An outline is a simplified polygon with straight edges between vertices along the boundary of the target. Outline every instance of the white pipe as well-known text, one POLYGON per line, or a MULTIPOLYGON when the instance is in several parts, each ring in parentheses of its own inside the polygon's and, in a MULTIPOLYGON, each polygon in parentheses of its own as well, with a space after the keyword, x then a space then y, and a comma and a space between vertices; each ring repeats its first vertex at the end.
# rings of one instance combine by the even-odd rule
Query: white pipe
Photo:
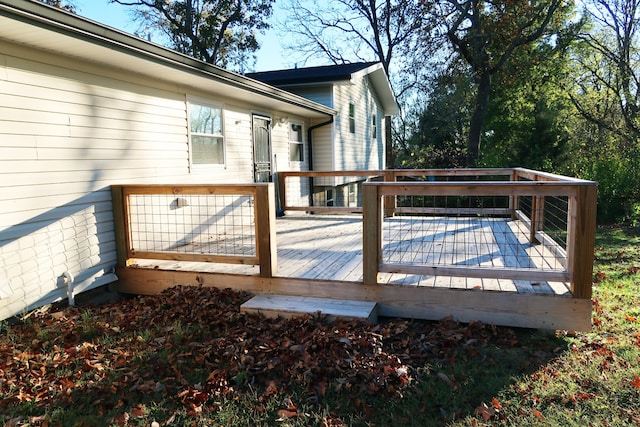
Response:
POLYGON ((67 285, 67 289, 68 301, 69 306, 73 306, 75 305, 73 289, 73 284, 75 280, 74 276, 69 271, 65 271, 62 275, 63 278, 63 282, 67 285))

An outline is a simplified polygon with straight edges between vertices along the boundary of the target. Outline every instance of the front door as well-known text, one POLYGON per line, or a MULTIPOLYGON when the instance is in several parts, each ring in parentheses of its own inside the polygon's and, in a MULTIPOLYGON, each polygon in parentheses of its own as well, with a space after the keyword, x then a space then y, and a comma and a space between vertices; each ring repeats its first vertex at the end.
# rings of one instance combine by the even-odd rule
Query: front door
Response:
POLYGON ((270 128, 271 120, 265 117, 254 115, 253 120, 254 166, 254 178, 255 182, 270 182, 272 174, 270 128))

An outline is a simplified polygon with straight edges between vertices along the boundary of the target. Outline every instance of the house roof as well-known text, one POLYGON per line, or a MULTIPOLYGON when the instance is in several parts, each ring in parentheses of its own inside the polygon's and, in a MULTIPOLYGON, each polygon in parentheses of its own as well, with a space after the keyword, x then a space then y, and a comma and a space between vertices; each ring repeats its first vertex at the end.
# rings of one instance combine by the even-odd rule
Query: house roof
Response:
POLYGON ((380 100, 386 115, 395 115, 400 112, 394 94, 383 66, 380 62, 365 62, 363 63, 355 63, 279 70, 253 73, 246 73, 248 77, 285 89, 303 85, 307 85, 346 81, 354 81, 359 77, 367 75, 373 84, 373 88, 380 100))
POLYGON ((25 0, 0 0, 0 41, 5 41, 38 49, 136 75, 165 81, 180 90, 213 93, 245 103, 249 98, 254 107, 276 110, 305 117, 324 117, 335 115, 335 110, 273 86, 220 68, 118 30, 60 9, 48 6, 39 1, 25 0))

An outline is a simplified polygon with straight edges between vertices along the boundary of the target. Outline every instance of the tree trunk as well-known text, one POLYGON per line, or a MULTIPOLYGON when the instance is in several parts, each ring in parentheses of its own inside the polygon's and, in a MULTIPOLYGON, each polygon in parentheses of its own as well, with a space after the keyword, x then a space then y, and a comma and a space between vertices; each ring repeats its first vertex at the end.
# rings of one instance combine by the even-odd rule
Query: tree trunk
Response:
POLYGON ((491 75, 489 71, 484 71, 479 77, 474 111, 470 121, 470 125, 467 149, 467 166, 472 167, 476 166, 479 156, 482 132, 484 121, 487 113, 491 87, 491 75))

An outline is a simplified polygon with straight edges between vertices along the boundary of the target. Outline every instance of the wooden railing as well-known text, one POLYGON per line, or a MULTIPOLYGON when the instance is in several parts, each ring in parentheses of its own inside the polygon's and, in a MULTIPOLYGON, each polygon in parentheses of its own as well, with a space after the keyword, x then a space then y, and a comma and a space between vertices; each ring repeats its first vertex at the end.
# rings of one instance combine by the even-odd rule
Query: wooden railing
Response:
POLYGON ((318 172, 279 172, 278 179, 281 209, 314 212, 363 212, 363 275, 365 284, 377 284, 380 272, 521 280, 569 282, 572 295, 578 298, 590 298, 592 277, 596 206, 597 184, 593 182, 520 168, 507 169, 448 169, 318 172), (542 243, 555 257, 562 267, 548 270, 540 269, 506 267, 497 269, 478 267, 446 265, 415 265, 383 263, 382 258, 382 219, 399 214, 411 215, 508 216, 518 220, 528 229, 531 244, 542 243), (316 178, 321 177, 348 177, 361 182, 362 192, 358 206, 317 206, 312 203, 296 206, 288 204, 287 181, 291 179, 316 178), (482 203, 463 207, 438 206, 437 198, 471 199, 489 197, 505 199, 503 204, 482 203), (398 202, 409 196, 432 197, 437 201, 428 206, 406 206, 398 202), (561 223, 556 234, 545 231, 545 215, 550 216, 553 211, 561 223), (561 201, 560 206, 553 209, 552 201, 561 201))
POLYGON ((138 259, 149 259, 258 265, 261 277, 272 277, 277 271, 277 255, 275 233, 275 195, 273 183, 258 183, 246 185, 140 185, 112 186, 118 265, 123 267, 138 259))
MULTIPOLYGON (((325 172, 278 172, 279 207, 282 211, 297 210, 316 212, 363 212, 363 284, 376 285, 380 273, 397 273, 540 281, 544 280, 569 282, 572 295, 578 298, 591 298, 597 184, 592 182, 523 169, 457 169, 453 170, 404 170, 325 172), (560 266, 551 268, 522 268, 516 267, 488 268, 484 266, 419 263, 400 263, 384 260, 382 254, 382 234, 384 217, 427 215, 443 217, 497 217, 519 219, 518 224, 527 228, 531 245, 540 244, 553 253, 560 266), (308 200, 314 186, 295 185, 300 205, 289 204, 288 179, 326 178, 358 182, 357 206, 315 206, 308 200), (562 224, 553 232, 549 232, 548 225, 553 214, 562 224), (406 203, 412 196, 425 203, 419 205, 406 203)), ((259 183, 243 185, 132 185, 112 187, 119 267, 124 267, 139 259, 150 259, 259 265, 261 277, 273 277, 277 271, 277 251, 275 234, 276 201, 274 184, 259 183)))

